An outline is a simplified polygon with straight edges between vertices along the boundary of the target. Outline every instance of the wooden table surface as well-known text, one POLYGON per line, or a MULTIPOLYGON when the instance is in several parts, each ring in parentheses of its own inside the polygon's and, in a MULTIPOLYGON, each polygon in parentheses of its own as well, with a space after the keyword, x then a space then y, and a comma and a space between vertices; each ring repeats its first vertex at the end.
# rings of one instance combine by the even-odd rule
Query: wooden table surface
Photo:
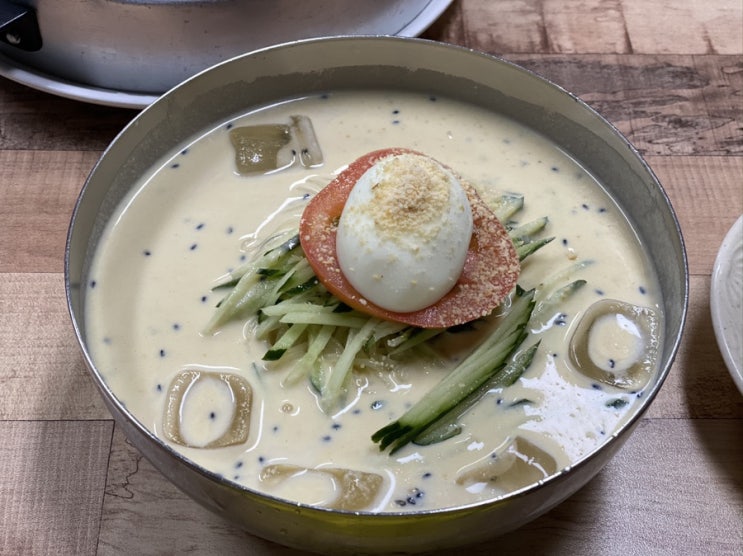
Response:
MULTIPOLYGON (((580 96, 614 123, 642 153, 665 187, 681 222, 688 252, 691 290, 688 320, 682 345, 663 389, 623 449, 596 478, 562 505, 521 529, 465 552, 469 554, 513 553, 544 554, 706 555, 743 554, 743 401, 724 365, 715 340, 708 301, 713 259, 726 232, 743 210, 743 3, 739 0, 463 0, 455 2, 423 36, 491 52, 530 68, 580 96)), ((227 554, 294 555, 299 553, 250 536, 198 506, 169 483, 128 443, 112 420, 83 365, 66 310, 62 274, 65 236, 73 205, 87 175, 103 149, 137 112, 62 99, 0 78, 0 554, 227 554)))

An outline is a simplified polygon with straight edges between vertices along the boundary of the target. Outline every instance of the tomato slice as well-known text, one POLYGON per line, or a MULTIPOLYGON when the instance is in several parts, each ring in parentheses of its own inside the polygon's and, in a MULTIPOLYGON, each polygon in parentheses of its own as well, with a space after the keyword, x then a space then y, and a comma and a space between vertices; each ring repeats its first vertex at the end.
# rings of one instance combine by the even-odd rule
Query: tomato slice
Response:
POLYGON ((337 258, 336 239, 338 222, 351 191, 361 176, 378 161, 389 156, 407 153, 423 154, 407 148, 389 148, 371 152, 354 161, 310 200, 300 220, 300 241, 308 261, 321 283, 344 303, 367 314, 387 320, 396 321, 423 328, 444 328, 465 323, 490 314, 513 289, 520 273, 520 263, 513 244, 504 226, 482 200, 471 185, 461 182, 470 202, 473 219, 473 231, 463 269, 458 281, 452 289, 439 300, 428 307, 411 312, 395 312, 384 309, 368 301, 350 284, 341 271, 337 258))

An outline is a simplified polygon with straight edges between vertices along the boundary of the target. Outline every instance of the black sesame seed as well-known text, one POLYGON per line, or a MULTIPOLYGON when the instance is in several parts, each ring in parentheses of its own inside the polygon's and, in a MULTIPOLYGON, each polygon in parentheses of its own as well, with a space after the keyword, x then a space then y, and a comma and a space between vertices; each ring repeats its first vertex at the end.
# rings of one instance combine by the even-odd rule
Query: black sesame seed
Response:
POLYGON ((226 125, 226 129, 228 130, 232 128, 234 124, 230 122, 226 125))
POLYGON ((272 428, 272 432, 277 433, 279 431, 279 427, 280 426, 276 425, 272 428))
POLYGON ((595 293, 598 295, 602 296, 604 295, 604 291, 600 289, 595 289, 595 293))
POLYGON ((236 475, 233 476, 233 480, 235 480, 235 481, 239 480, 239 478, 240 476, 236 474, 236 475))
POLYGON ((376 400, 371 403, 370 407, 372 410, 376 410, 380 409, 384 406, 384 402, 380 400, 376 400))
POLYGON ((214 420, 216 417, 216 413, 213 411, 212 410, 209 414, 209 418, 210 420, 214 420))
POLYGON ((568 240, 565 238, 563 238, 562 241, 562 245, 567 246, 568 244, 568 240))
POLYGON ((97 284, 97 282, 95 280, 91 280, 90 283, 90 288, 95 288, 97 284))
POLYGON ((208 297, 206 295, 202 295, 204 296, 201 296, 200 300, 203 304, 204 303, 207 301, 208 297))
POLYGON ((196 250, 198 245, 195 243, 190 245, 189 250, 193 251, 196 250))
POLYGON ((589 205, 585 203, 581 204, 581 206, 584 210, 588 210, 589 209, 589 205))
POLYGON ((332 425, 332 429, 335 430, 339 430, 342 426, 341 424, 337 423, 333 423, 332 425))
POLYGON ((436 96, 432 95, 428 97, 431 102, 436 102, 438 100, 436 96))
POLYGON ((327 99, 329 98, 329 94, 325 93, 324 93, 320 95, 320 98, 323 99, 327 99))
POLYGON ((162 384, 157 384, 156 387, 156 391, 158 392, 162 392, 163 389, 162 384))
POLYGON ((426 479, 431 477, 432 475, 432 473, 430 472, 425 472, 424 474, 423 472, 422 478, 426 479))
POLYGON ((234 228, 232 226, 228 226, 226 229, 226 232, 228 235, 233 233, 234 232, 234 228))
POLYGON ((195 228, 196 230, 200 230, 204 228, 205 224, 203 223, 199 223, 195 228))
POLYGON ((243 462, 241 461, 237 461, 235 465, 235 468, 239 469, 240 468, 243 466, 243 462))
POLYGON ((400 120, 399 120, 395 119, 397 120, 392 120, 392 124, 394 125, 398 125, 400 122, 400 120))
POLYGON ((552 166, 551 169, 551 171, 555 172, 559 172, 560 171, 559 167, 556 166, 552 166))
POLYGON ((596 383, 592 383, 592 388, 596 390, 602 390, 602 386, 600 384, 596 383))
POLYGON ((179 153, 182 155, 186 155, 188 153, 188 149, 184 149, 179 153))
POLYGON ((614 369, 616 365, 616 363, 614 359, 610 358, 608 361, 609 368, 614 369))
POLYGON ((258 458, 258 462, 262 464, 265 463, 265 457, 263 456, 259 456, 258 458))
POLYGON ((143 252, 143 255, 147 257, 151 256, 151 251, 147 249, 146 248, 143 252))
POLYGON ((399 109, 395 109, 391 112, 394 114, 399 114, 400 112, 400 110, 399 109))
POLYGON ((401 499, 396 499, 395 502, 396 505, 402 507, 403 507, 407 505, 406 501, 401 499))
POLYGON ((175 169, 179 168, 180 164, 179 163, 175 163, 171 165, 170 168, 175 169))
POLYGON ((357 415, 361 413, 361 410, 359 408, 355 408, 352 412, 353 414, 357 415))
POLYGON ((646 294, 646 288, 644 286, 640 286, 639 288, 639 292, 644 295, 646 294))
POLYGON ((107 337, 104 337, 102 340, 102 342, 106 345, 110 345, 112 342, 111 338, 107 337))
POLYGON ((325 442, 329 442, 331 440, 331 436, 329 435, 324 435, 322 438, 323 441, 325 442))
POLYGON ((607 209, 604 207, 602 207, 598 209, 599 214, 600 213, 604 213, 607 212, 607 209))
POLYGON ((167 352, 163 349, 160 349, 159 352, 159 356, 161 357, 165 357, 166 353, 167 352))

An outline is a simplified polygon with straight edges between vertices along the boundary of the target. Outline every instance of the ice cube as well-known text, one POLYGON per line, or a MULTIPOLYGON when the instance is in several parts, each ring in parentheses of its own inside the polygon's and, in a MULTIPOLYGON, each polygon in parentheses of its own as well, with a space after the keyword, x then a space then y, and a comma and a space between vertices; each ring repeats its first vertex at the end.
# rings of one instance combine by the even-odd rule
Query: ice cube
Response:
POLYGON ((163 433, 167 440, 180 445, 197 448, 217 448, 244 443, 248 440, 252 397, 252 388, 245 378, 233 373, 188 369, 177 373, 168 390, 163 422, 163 433))

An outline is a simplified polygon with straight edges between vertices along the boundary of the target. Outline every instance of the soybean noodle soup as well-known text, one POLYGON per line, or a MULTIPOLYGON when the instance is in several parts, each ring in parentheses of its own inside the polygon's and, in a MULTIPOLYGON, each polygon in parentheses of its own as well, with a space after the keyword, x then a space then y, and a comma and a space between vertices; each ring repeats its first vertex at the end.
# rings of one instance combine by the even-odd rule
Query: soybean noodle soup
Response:
POLYGON ((93 361, 107 385, 137 419, 189 459, 231 481, 271 495, 313 505, 373 512, 417 511, 459 506, 504 495, 554 474, 596 450, 632 415, 655 368, 637 383, 620 385, 584 370, 571 359, 569 346, 590 306, 609 299, 661 313, 659 287, 641 245, 622 212, 590 174, 549 141, 501 115, 455 101, 411 93, 343 91, 302 98, 262 108, 215 126, 170 154, 138 182, 110 219, 93 259, 86 290, 87 341, 93 361), (531 327, 541 342, 534 360, 519 380, 508 388, 491 391, 462 417, 462 433, 428 447, 410 444, 391 455, 370 440, 372 434, 399 416, 446 374, 482 330, 447 334, 433 345, 440 359, 403 362, 391 369, 354 368, 347 405, 329 416, 320 409, 314 388, 306 379, 291 386, 281 384, 292 363, 261 361, 267 344, 254 338, 255 325, 243 319, 230 322, 213 335, 201 333, 224 293, 212 289, 218 278, 261 250, 260 243, 274 232, 296 227, 305 202, 347 164, 371 150, 407 146, 439 160, 475 187, 487 203, 508 192, 524 195, 524 208, 512 217, 520 224, 545 215, 550 219, 544 234, 556 239, 523 262, 519 284, 527 290, 558 274, 587 281, 584 287, 558 305, 558 310, 531 327), (296 113, 310 117, 324 160, 316 168, 295 162, 268 173, 239 174, 229 134, 236 127, 289 122, 296 113))

